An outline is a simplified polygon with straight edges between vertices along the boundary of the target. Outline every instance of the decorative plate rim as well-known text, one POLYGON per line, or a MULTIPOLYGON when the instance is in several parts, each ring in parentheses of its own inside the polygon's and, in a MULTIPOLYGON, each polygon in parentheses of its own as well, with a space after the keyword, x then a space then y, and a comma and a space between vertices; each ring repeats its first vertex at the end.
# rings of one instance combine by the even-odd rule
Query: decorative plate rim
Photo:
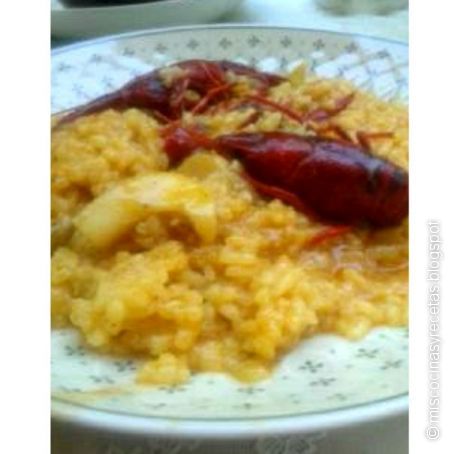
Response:
POLYGON ((113 431, 118 434, 143 435, 162 437, 171 437, 181 439, 224 439, 228 438, 245 439, 266 435, 267 437, 283 435, 304 434, 327 430, 331 430, 378 421, 392 417, 400 416, 408 412, 409 404, 409 394, 402 394, 394 397, 341 409, 296 415, 243 419, 238 418, 213 420, 207 419, 179 419, 164 417, 156 417, 117 413, 72 403, 65 402, 52 397, 51 417, 55 421, 88 428, 113 431))
POLYGON ((99 44, 126 38, 133 38, 142 36, 153 35, 191 31, 221 29, 219 30, 232 29, 257 29, 282 30, 331 34, 371 40, 381 42, 385 42, 401 46, 408 49, 408 43, 403 41, 356 33, 349 33, 336 31, 298 27, 263 24, 259 23, 253 24, 226 23, 222 24, 202 25, 190 25, 149 29, 113 34, 106 36, 89 39, 85 39, 79 42, 67 45, 57 47, 51 50, 51 56, 55 56, 67 52, 80 48, 99 44))
MULTIPOLYGON (((264 435, 272 436, 309 433, 322 430, 332 430, 381 420, 391 417, 395 417, 408 413, 409 403, 408 392, 394 396, 338 409, 291 415, 244 418, 229 418, 213 420, 206 418, 177 418, 144 416, 99 409, 72 402, 68 402, 56 397, 51 397, 51 418, 56 422, 83 427, 112 431, 125 434, 171 437, 182 439, 224 439, 228 438, 245 439, 264 435)), ((388 43, 408 49, 408 43, 403 41, 362 34, 298 27, 262 24, 260 23, 252 24, 225 23, 209 25, 192 25, 141 30, 121 33, 86 40, 52 49, 50 53, 52 57, 79 49, 113 41, 145 36, 194 31, 219 30, 267 30, 318 33, 337 35, 388 43)))

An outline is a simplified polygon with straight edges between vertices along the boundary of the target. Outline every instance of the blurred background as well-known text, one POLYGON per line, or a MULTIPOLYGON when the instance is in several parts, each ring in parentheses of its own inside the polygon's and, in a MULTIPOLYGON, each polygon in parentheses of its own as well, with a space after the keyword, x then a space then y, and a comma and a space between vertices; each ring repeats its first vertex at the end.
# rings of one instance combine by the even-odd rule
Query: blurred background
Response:
POLYGON ((52 48, 89 38, 136 30, 192 24, 223 23, 254 23, 291 26, 363 34, 407 42, 408 38, 408 0, 154 0, 150 1, 138 0, 51 0, 51 22, 52 48))

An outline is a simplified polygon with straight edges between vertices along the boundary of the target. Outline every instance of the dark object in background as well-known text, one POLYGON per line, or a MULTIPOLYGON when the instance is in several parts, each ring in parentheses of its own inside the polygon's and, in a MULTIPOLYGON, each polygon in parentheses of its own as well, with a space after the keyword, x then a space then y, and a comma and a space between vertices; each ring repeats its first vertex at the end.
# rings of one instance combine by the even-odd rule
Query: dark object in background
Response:
POLYGON ((65 6, 74 7, 89 7, 112 6, 117 6, 131 4, 147 3, 151 2, 164 1, 166 0, 60 0, 65 6))

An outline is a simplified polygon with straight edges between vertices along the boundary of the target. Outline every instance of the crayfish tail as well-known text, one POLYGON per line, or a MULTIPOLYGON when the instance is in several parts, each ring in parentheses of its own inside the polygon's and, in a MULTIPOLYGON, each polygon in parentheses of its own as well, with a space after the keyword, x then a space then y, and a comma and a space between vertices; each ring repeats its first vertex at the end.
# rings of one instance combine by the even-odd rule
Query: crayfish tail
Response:
POLYGON ((121 91, 116 91, 102 96, 79 107, 65 115, 58 121, 57 126, 60 126, 74 121, 83 116, 95 114, 107 109, 112 108, 110 109, 122 110, 129 107, 121 91))

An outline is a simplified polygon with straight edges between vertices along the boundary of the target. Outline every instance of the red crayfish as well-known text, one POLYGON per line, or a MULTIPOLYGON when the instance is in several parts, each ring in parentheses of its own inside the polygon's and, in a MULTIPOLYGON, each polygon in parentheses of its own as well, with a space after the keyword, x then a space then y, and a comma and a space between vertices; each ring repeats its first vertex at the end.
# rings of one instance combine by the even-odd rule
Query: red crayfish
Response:
MULTIPOLYGON (((267 89, 286 80, 280 76, 260 71, 248 66, 228 61, 188 60, 152 71, 131 81, 118 90, 96 99, 64 116, 58 124, 63 124, 84 115, 96 113, 109 108, 121 110, 133 107, 147 109, 158 119, 170 125, 164 129, 165 150, 173 164, 199 148, 214 149, 226 156, 237 159, 243 164, 245 177, 260 194, 276 198, 317 219, 350 225, 364 222, 377 227, 384 227, 399 224, 408 214, 408 175, 406 171, 391 162, 370 154, 365 135, 358 134, 359 144, 353 143, 345 132, 333 126, 340 139, 334 139, 318 135, 324 128, 314 128, 313 124, 326 120, 342 111, 353 101, 354 93, 338 99, 330 109, 322 108, 306 112, 297 112, 264 96, 267 89), (277 110, 293 120, 313 128, 316 136, 304 136, 282 132, 248 133, 230 134, 211 139, 193 128, 182 128, 178 123, 184 112, 201 113, 216 103, 220 106, 223 100, 228 101, 238 76, 244 76, 254 84, 255 91, 246 97, 247 103, 277 110)), ((343 230, 343 226, 329 231, 329 236, 343 230)), ((253 121, 261 111, 256 111, 248 121, 253 121)), ((374 136, 387 137, 388 133, 379 133, 374 136)))
POLYGON ((209 105, 230 93, 234 85, 233 76, 245 76, 254 82, 259 93, 271 86, 278 84, 284 80, 281 76, 259 71, 251 67, 242 64, 229 61, 188 60, 154 70, 134 79, 118 90, 100 97, 76 109, 61 119, 60 124, 71 121, 81 116, 96 113, 109 108, 120 110, 132 107, 148 109, 160 120, 169 121, 181 118, 183 112, 187 110, 197 113, 204 111, 209 105))
POLYGON ((169 129, 165 134, 165 149, 172 162, 176 162, 200 147, 214 149, 226 156, 237 159, 242 163, 246 178, 259 193, 279 199, 314 217, 325 221, 346 224, 366 223, 376 227, 384 227, 399 224, 408 214, 408 175, 405 170, 385 159, 371 155, 365 146, 365 136, 361 141, 364 145, 358 145, 350 141, 317 136, 305 136, 282 132, 242 133, 224 135, 211 140, 195 131, 177 127, 169 129))

